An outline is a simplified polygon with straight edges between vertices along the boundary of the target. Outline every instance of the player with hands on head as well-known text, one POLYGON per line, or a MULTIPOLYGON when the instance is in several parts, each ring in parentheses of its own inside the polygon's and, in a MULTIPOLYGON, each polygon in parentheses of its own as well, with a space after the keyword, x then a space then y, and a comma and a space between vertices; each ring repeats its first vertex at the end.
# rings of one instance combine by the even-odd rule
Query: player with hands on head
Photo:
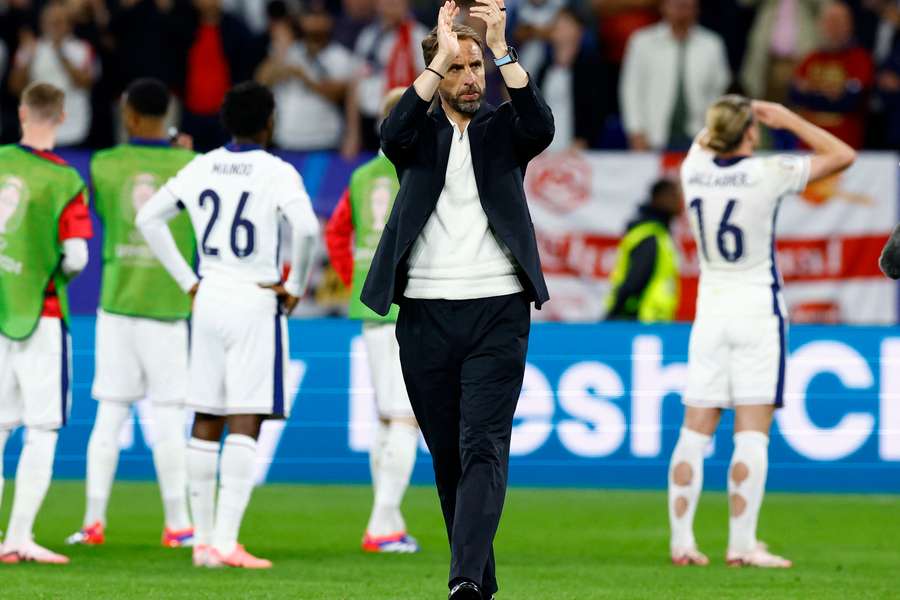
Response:
POLYGON ((288 349, 285 313, 294 309, 308 282, 319 226, 299 173, 291 165, 264 150, 272 136, 275 104, 271 91, 256 82, 244 82, 229 90, 222 107, 222 122, 233 137, 232 143, 195 158, 150 199, 137 215, 137 224, 155 254, 183 289, 194 297, 193 305, 188 406, 196 412, 187 454, 190 503, 195 526, 194 565, 208 567, 271 568, 271 562, 249 554, 237 540, 241 522, 253 488, 257 439, 264 418, 289 418, 292 399, 286 384, 288 349), (189 214, 199 246, 199 280, 176 247, 166 222, 184 210, 189 214), (286 219, 292 231, 291 273, 282 284, 278 232, 281 219, 286 219), (228 429, 219 459, 220 444, 226 424, 228 429), (217 473, 219 480, 218 499, 216 495, 217 473))
POLYGON ((767 478, 769 433, 775 409, 782 407, 786 364, 787 313, 781 290, 782 284, 775 260, 775 223, 778 206, 785 195, 801 193, 807 184, 846 169, 855 161, 855 152, 844 142, 778 104, 729 95, 721 98, 707 110, 706 127, 697 137, 681 167, 681 179, 692 232, 697 242, 700 274, 696 315, 690 335, 684 422, 671 459, 668 481, 671 561, 677 565, 708 565, 709 559, 698 549, 693 531, 693 520, 702 487, 704 454, 725 409, 734 409, 734 448, 727 480, 730 512, 727 560, 729 565, 774 568, 790 568, 791 561, 769 552, 767 546, 757 539, 757 524, 767 478), (788 155, 754 156, 760 140, 759 125, 790 131, 813 150, 812 156, 788 155))

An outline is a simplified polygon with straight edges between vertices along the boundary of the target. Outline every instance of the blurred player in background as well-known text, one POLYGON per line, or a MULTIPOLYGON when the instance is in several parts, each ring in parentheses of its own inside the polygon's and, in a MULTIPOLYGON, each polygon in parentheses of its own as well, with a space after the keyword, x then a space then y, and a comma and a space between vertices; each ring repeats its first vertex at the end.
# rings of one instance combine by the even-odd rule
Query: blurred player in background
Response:
MULTIPOLYGON (((417 541, 406 533, 406 525, 400 509, 415 463, 419 432, 403 379, 395 330, 398 309, 395 305, 385 318, 378 315, 360 302, 361 290, 399 187, 396 171, 392 163, 380 151, 377 156, 354 171, 348 188, 340 200, 327 226, 326 240, 330 261, 345 285, 352 285, 349 316, 363 321, 363 332, 379 418, 370 454, 370 465, 374 494, 374 504, 362 543, 363 550, 370 552, 412 553, 420 550, 417 541)), ((386 117, 400 99, 406 88, 396 88, 388 93, 383 101, 382 118, 386 117)))
MULTIPOLYGON (((164 83, 153 79, 139 79, 127 88, 123 105, 123 118, 129 142, 95 154, 90 165, 95 208, 103 224, 103 279, 96 328, 96 365, 92 393, 99 403, 87 451, 86 508, 82 529, 68 538, 67 543, 96 545, 104 543, 107 507, 119 457, 119 435, 134 402, 146 397, 152 403, 154 428, 153 457, 162 496, 165 524, 161 543, 169 548, 190 545, 193 534, 187 509, 184 423, 188 360, 188 319, 192 302, 150 251, 135 224, 135 215, 163 183, 177 174, 195 155, 192 151, 170 146, 165 124, 170 98, 164 83)), ((183 259, 193 261, 195 243, 189 218, 182 213, 168 225, 183 259)))
POLYGON ((769 432, 775 408, 782 406, 785 369, 787 314, 780 289, 782 284, 775 260, 775 216, 782 196, 800 193, 808 184, 849 167, 856 155, 848 145, 780 105, 731 95, 721 98, 707 112, 706 129, 699 134, 682 166, 681 178, 701 267, 696 317, 691 331, 684 423, 671 459, 669 478, 669 506, 672 563, 706 565, 709 559, 698 550, 693 533, 693 520, 702 485, 704 451, 717 427, 723 408, 735 409, 734 451, 728 473, 730 512, 729 541, 726 559, 729 565, 783 568, 792 566, 790 560, 771 554, 755 534, 767 476, 769 432), (773 129, 787 129, 814 151, 812 156, 781 155, 753 157, 760 138, 759 123, 773 129))
POLYGON ((681 213, 683 201, 679 184, 669 179, 660 179, 651 186, 650 199, 639 207, 637 217, 628 224, 626 232, 619 245, 616 264, 610 276, 611 291, 607 301, 607 319, 618 320, 636 320, 642 322, 668 322, 675 318, 679 300, 679 282, 678 255, 669 229, 672 219, 681 213))
POLYGON ((212 567, 270 568, 272 562, 251 555, 236 540, 253 487, 257 440, 263 419, 289 417, 291 400, 285 383, 288 355, 286 318, 305 291, 319 227, 300 175, 291 165, 263 150, 273 132, 274 99, 270 91, 254 81, 236 85, 226 96, 222 108, 222 120, 233 139, 232 143, 196 158, 163 186, 138 213, 137 223, 152 249, 183 290, 194 296, 188 404, 196 413, 188 449, 188 473, 191 507, 195 526, 194 565, 212 567), (200 281, 180 252, 166 223, 184 210, 188 212, 199 243, 200 281), (286 218, 292 229, 291 275, 282 286, 278 234, 280 217, 286 218), (228 428, 218 467, 220 442, 226 423, 228 428), (220 483, 216 504, 216 473, 220 483))
POLYGON ((6 539, 0 550, 0 563, 29 562, 67 564, 69 559, 34 543, 32 527, 50 484, 59 429, 66 423, 70 401, 71 362, 66 283, 84 269, 88 261, 87 239, 93 234, 84 191, 86 186, 77 171, 52 152, 58 128, 64 120, 64 92, 49 84, 37 82, 23 90, 18 114, 23 132, 20 144, 0 147, 0 340, 0 459, 11 430, 23 424, 26 430, 17 470, 14 500, 6 539))

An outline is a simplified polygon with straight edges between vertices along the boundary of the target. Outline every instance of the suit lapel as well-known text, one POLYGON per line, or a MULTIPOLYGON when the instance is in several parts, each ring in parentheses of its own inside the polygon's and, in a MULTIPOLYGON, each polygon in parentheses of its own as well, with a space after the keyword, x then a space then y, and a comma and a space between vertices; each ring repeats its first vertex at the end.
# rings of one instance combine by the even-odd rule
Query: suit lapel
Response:
POLYGON ((468 131, 474 174, 480 198, 484 197, 482 193, 484 178, 484 148, 486 132, 490 121, 489 116, 494 111, 494 107, 486 103, 482 103, 478 111, 468 126, 468 131))
POLYGON ((408 235, 401 240, 404 254, 417 237, 436 207, 438 199, 444 186, 449 156, 452 132, 453 130, 443 110, 439 104, 432 110, 431 117, 435 119, 436 141, 434 176, 431 182, 432 188, 427 198, 411 198, 408 204, 411 228, 407 231, 408 235))
POLYGON ((484 174, 483 159, 483 152, 484 136, 487 123, 486 119, 477 121, 474 118, 468 127, 469 142, 474 174, 479 193, 479 197, 483 197, 482 191, 483 187, 482 183, 484 174))
MULTIPOLYGON (((435 172, 436 174, 435 181, 437 192, 435 196, 435 206, 437 198, 444 186, 446 175, 453 132, 453 129, 442 110, 438 116, 437 141, 437 150, 435 172)), ((435 208, 432 205, 431 209, 435 208)))

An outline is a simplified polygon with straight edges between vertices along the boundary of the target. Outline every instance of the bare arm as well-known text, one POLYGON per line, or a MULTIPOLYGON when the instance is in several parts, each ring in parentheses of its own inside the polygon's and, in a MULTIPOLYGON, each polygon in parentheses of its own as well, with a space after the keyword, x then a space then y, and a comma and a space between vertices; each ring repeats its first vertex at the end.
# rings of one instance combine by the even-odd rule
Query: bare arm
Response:
POLYGON ((54 47, 58 58, 69 76, 77 87, 82 88, 90 88, 93 83, 94 78, 93 67, 89 62, 85 67, 80 67, 71 62, 65 54, 60 44, 54 47))
POLYGON ((344 138, 341 147, 341 154, 344 159, 349 160, 356 157, 359 153, 361 148, 361 117, 357 97, 358 89, 355 83, 351 82, 348 86, 344 102, 345 129, 344 138))
POLYGON ((270 56, 263 61, 255 71, 254 78, 257 82, 270 87, 284 79, 280 69, 282 65, 278 60, 270 56))
MULTIPOLYGON (((496 60, 508 54, 508 45, 505 38, 506 20, 505 0, 475 0, 476 4, 469 9, 470 15, 485 22, 487 27, 486 36, 486 42, 496 60)), ((503 65, 499 70, 507 87, 514 89, 524 88, 528 83, 528 75, 518 62, 503 65)))
POLYGON ((430 103, 438 89, 440 81, 459 52, 459 44, 456 33, 452 31, 453 20, 459 13, 459 8, 453 0, 445 2, 440 8, 437 23, 438 50, 428 67, 415 81, 413 86, 419 98, 430 103))
POLYGON ((346 82, 327 79, 316 81, 309 77, 305 70, 299 66, 289 65, 285 67, 288 76, 300 79, 309 89, 335 104, 342 102, 347 91, 348 87, 346 82))
POLYGON ((23 34, 19 47, 14 57, 8 80, 8 87, 11 94, 16 97, 19 97, 24 89, 28 84, 31 64, 34 56, 36 45, 33 35, 29 34, 23 34))
POLYGON ((777 103, 753 101, 754 116, 763 124, 773 129, 787 129, 813 150, 810 166, 809 182, 822 179, 849 167, 857 159, 855 150, 837 137, 807 121, 792 111, 777 103))
POLYGON ((459 52, 459 44, 456 33, 452 31, 453 20, 460 10, 452 0, 447 0, 440 9, 437 25, 438 51, 426 70, 421 73, 384 120, 380 128, 381 147, 387 157, 396 165, 401 164, 415 154, 421 127, 427 117, 427 111, 437 91, 440 82, 459 52))

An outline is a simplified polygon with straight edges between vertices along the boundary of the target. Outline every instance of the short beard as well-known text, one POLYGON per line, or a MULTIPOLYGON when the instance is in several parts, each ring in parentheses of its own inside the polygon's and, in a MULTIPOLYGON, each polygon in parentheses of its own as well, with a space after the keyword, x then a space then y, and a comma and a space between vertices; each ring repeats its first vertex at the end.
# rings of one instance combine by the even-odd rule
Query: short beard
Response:
POLYGON ((463 102, 457 97, 445 98, 445 100, 453 110, 466 115, 473 115, 477 113, 480 108, 482 101, 481 95, 478 100, 463 102))

